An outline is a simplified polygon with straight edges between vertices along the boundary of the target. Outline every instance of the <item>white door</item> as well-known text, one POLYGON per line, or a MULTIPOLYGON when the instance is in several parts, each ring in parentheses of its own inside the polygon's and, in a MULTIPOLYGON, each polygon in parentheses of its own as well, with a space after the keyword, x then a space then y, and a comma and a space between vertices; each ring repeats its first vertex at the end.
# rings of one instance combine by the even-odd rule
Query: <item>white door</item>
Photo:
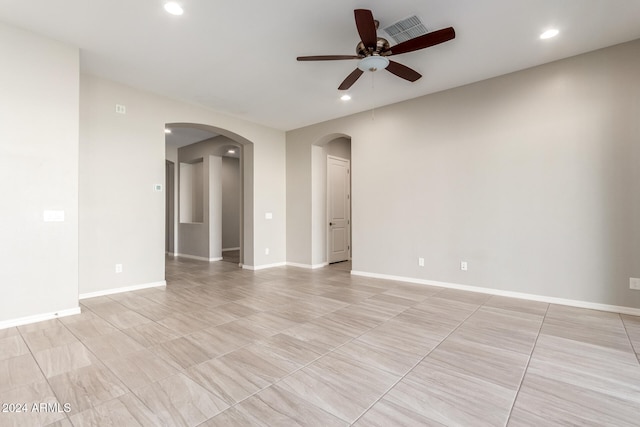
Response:
POLYGON ((350 251, 350 164, 349 160, 331 156, 327 156, 327 193, 328 223, 328 263, 332 263, 349 260, 350 251))

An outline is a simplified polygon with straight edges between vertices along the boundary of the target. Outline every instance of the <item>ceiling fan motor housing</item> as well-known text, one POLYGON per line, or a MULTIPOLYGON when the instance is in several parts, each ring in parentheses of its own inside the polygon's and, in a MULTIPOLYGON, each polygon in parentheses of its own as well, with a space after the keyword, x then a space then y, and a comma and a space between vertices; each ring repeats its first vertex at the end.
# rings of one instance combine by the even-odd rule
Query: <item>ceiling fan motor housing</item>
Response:
POLYGON ((356 48, 356 52, 358 56, 365 57, 373 55, 377 55, 386 56, 390 55, 390 45, 388 41, 384 38, 378 37, 376 44, 375 49, 370 49, 365 46, 363 42, 359 42, 356 48))

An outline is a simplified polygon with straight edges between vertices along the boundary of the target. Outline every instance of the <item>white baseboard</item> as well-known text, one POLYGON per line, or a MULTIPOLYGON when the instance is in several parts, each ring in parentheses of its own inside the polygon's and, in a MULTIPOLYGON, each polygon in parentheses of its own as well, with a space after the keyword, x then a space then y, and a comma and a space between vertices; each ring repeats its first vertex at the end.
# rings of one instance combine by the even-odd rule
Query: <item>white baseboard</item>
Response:
POLYGON ((588 309, 625 314, 629 315, 640 316, 640 309, 631 307, 620 306, 597 303, 586 301, 568 299, 532 294, 510 291, 444 282, 390 275, 357 271, 351 271, 351 275, 405 282, 438 287, 468 291, 493 295, 509 297, 542 302, 588 309))
POLYGON ((327 262, 322 263, 318 264, 305 264, 299 263, 287 262, 286 265, 289 266, 308 269, 316 269, 325 267, 330 264, 327 262))
POLYGON ((221 261, 223 258, 221 257, 209 258, 191 255, 184 254, 180 254, 176 253, 175 256, 190 259, 211 262, 221 261))
POLYGON ((268 264, 256 266, 244 265, 242 265, 243 270, 244 269, 258 271, 256 270, 260 270, 272 268, 285 266, 288 264, 285 262, 282 262, 278 263, 268 264))
POLYGON ((240 247, 234 247, 232 248, 223 248, 222 251, 223 252, 231 251, 240 250, 240 247))
POLYGON ((106 290, 80 294, 79 297, 80 300, 90 298, 115 294, 145 289, 159 287, 166 287, 166 281, 162 281, 158 282, 155 282, 137 285, 108 289, 106 290))
POLYGON ((80 307, 75 307, 77 308, 68 309, 50 313, 46 313, 19 318, 2 321, 0 321, 0 330, 12 327, 24 325, 48 320, 79 314, 81 313, 80 307))

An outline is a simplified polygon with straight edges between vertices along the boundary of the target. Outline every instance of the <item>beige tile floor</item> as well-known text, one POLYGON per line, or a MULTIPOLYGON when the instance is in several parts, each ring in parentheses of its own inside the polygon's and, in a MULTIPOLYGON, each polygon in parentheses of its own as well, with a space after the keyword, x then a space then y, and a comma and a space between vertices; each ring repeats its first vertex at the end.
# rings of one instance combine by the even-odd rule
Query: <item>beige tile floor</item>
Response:
POLYGON ((242 270, 231 263, 207 263, 167 258, 167 289, 150 289, 81 301, 83 314, 0 331, 0 403, 27 404, 27 413, 0 413, 0 426, 288 426, 293 425, 316 426, 505 426, 590 425, 635 426, 640 424, 640 318, 636 317, 452 290, 350 276, 347 263, 312 271, 286 267, 254 272, 242 270), (31 412, 33 403, 49 404, 49 410, 31 412), (61 411, 50 411, 59 403, 61 411))

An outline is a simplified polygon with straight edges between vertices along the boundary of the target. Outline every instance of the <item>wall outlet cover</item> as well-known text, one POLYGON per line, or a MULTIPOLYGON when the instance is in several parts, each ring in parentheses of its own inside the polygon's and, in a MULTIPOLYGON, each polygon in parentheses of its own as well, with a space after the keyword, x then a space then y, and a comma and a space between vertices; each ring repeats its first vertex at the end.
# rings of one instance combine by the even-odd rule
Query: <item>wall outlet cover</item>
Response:
POLYGON ((640 290, 640 278, 630 278, 630 286, 629 284, 630 289, 636 290, 640 290))

